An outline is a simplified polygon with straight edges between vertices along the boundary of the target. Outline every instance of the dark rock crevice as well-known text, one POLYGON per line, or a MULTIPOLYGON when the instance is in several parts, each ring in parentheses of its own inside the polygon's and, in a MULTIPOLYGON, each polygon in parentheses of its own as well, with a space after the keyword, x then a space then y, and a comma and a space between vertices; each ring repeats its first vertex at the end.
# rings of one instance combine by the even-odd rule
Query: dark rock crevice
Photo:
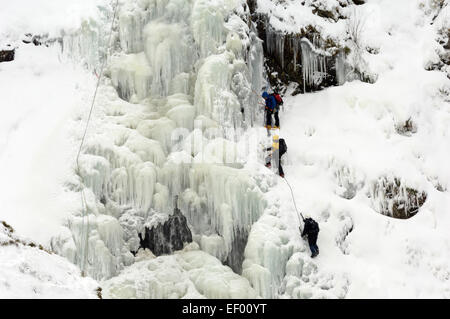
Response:
POLYGON ((402 123, 397 124, 395 128, 396 128, 397 133, 404 136, 408 136, 408 137, 415 133, 417 133, 417 125, 410 117, 409 119, 402 123))
POLYGON ((170 254, 175 251, 183 249, 185 243, 189 243, 192 242, 192 234, 187 224, 187 219, 178 208, 175 208, 173 213, 164 224, 159 224, 150 228, 145 227, 144 237, 139 233, 140 244, 140 248, 146 249, 147 248, 151 250, 155 256, 159 256, 165 254, 170 254))
POLYGON ((13 48, 9 45, 7 45, 4 50, 0 50, 0 63, 5 62, 9 62, 14 60, 15 56, 15 49, 13 48))
POLYGON ((245 257, 244 254, 245 248, 247 244, 249 233, 244 229, 236 229, 235 231, 234 238, 231 251, 227 257, 226 261, 223 264, 228 266, 236 273, 240 275, 242 272, 242 265, 245 257))

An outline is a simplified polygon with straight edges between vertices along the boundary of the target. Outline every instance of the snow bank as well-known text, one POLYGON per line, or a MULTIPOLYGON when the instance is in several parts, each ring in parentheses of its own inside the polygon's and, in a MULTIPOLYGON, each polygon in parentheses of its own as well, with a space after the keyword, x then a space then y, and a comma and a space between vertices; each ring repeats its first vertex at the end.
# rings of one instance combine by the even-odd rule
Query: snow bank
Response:
POLYGON ((79 197, 66 191, 62 186, 73 177, 72 167, 76 153, 74 140, 71 136, 71 129, 80 125, 72 120, 76 115, 75 109, 86 112, 88 105, 88 94, 92 93, 95 77, 72 63, 60 59, 60 50, 59 46, 48 47, 22 44, 16 53, 16 58, 13 62, 0 64, 0 83, 1 109, 4 114, 0 121, 0 170, 3 177, 0 183, 0 199, 3 209, 0 217, 6 220, 22 235, 47 244, 64 219, 80 205, 79 197))
POLYGON ((11 229, 0 223, 0 262, 2 266, 0 270, 0 298, 4 299, 8 298, 33 299, 71 299, 76 298, 91 299, 98 298, 97 292, 98 284, 90 278, 83 278, 78 268, 63 258, 54 254, 49 253, 31 243, 27 242, 16 236, 11 229))

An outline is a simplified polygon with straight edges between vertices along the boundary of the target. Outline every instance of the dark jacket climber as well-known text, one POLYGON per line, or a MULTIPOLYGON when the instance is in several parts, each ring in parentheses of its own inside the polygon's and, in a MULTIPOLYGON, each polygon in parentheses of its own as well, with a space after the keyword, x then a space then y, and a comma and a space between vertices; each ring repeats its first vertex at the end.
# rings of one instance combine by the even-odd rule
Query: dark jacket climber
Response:
POLYGON ((271 152, 266 158, 266 167, 270 168, 272 159, 273 159, 278 170, 279 175, 284 178, 284 173, 283 169, 281 165, 281 157, 285 154, 287 150, 287 146, 284 139, 279 139, 279 135, 275 135, 274 134, 273 139, 272 147, 267 148, 266 150, 271 152))
POLYGON ((274 114, 275 120, 275 126, 272 128, 279 128, 279 123, 278 110, 279 110, 276 98, 271 94, 270 96, 267 92, 263 92, 262 96, 265 100, 266 121, 266 128, 271 130, 272 126, 272 114, 274 114))
POLYGON ((304 227, 303 231, 301 235, 303 237, 307 235, 310 248, 311 252, 311 257, 313 258, 319 254, 319 249, 317 245, 317 239, 319 231, 319 227, 318 223, 311 218, 307 218, 305 219, 304 220, 304 227))

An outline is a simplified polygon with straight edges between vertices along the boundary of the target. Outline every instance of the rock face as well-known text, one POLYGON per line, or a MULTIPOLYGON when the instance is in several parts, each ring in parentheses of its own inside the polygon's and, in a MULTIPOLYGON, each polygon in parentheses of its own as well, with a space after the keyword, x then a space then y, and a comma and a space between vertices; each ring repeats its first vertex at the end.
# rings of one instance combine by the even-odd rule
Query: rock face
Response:
POLYGON ((0 63, 2 62, 6 62, 13 61, 15 56, 15 51, 14 49, 10 49, 7 47, 8 48, 4 50, 0 50, 0 63))
POLYGON ((139 234, 141 248, 148 248, 157 256, 165 254, 169 254, 175 251, 183 249, 184 243, 188 243, 192 242, 192 235, 187 223, 186 218, 178 208, 175 208, 174 212, 164 224, 159 224, 150 228, 145 227, 145 238, 142 238, 142 234, 139 234))
POLYGON ((44 45, 48 47, 50 43, 51 44, 57 41, 61 42, 62 40, 63 39, 53 38, 49 38, 48 34, 43 34, 43 35, 27 33, 22 40, 23 43, 28 44, 33 44, 36 46, 44 45))

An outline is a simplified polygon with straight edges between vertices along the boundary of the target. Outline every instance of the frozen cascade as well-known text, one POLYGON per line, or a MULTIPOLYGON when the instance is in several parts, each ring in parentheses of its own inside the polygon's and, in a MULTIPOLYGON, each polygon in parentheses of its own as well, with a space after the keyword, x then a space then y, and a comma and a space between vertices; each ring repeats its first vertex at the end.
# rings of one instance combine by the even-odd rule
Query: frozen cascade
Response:
MULTIPOLYGON (((186 218, 194 241, 214 258, 240 273, 247 239, 251 226, 256 222, 267 205, 259 186, 250 172, 235 164, 239 154, 232 152, 223 153, 223 149, 235 150, 241 136, 232 130, 248 128, 258 117, 256 99, 252 91, 260 91, 262 82, 263 60, 262 42, 257 38, 255 26, 243 20, 248 18, 248 8, 239 0, 194 1, 174 0, 121 0, 111 56, 107 64, 106 76, 98 94, 96 117, 100 122, 90 131, 80 163, 84 186, 77 181, 70 182, 71 189, 78 191, 83 187, 87 188, 88 217, 82 218, 78 212, 67 223, 67 227, 53 241, 55 250, 81 265, 87 253, 87 272, 96 279, 112 278, 135 260, 130 252, 136 252, 147 224, 156 222, 162 224, 173 211, 172 199, 179 194, 178 206, 186 218), (83 249, 85 238, 89 238, 88 250, 83 249)), ((79 51, 75 59, 106 52, 99 33, 92 34, 90 28, 84 28, 75 34, 65 35, 64 41, 72 46, 82 42, 89 54, 79 51)), ((87 64, 95 70, 104 55, 100 54, 100 58, 87 64)))
POLYGON ((169 256, 163 256, 156 258, 152 255, 138 254, 134 265, 124 270, 121 276, 110 279, 104 283, 104 298, 137 298, 141 299, 160 298, 182 298, 186 299, 209 298, 258 298, 257 294, 246 279, 232 272, 229 268, 224 266, 216 259, 210 255, 200 250, 197 244, 193 243, 186 246, 184 250, 169 256))

